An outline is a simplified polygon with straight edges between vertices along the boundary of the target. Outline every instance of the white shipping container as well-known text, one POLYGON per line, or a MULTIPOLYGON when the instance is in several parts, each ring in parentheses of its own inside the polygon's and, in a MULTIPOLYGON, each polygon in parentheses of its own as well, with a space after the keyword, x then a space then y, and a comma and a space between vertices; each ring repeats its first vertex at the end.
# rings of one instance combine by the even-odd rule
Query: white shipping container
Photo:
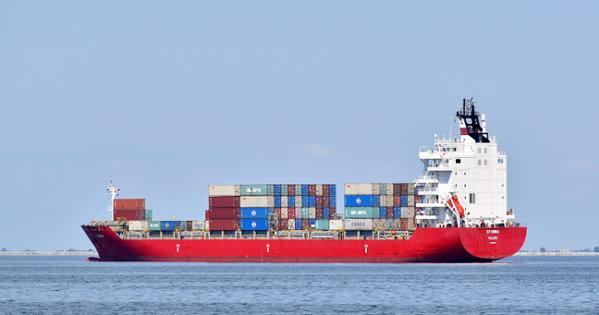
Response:
POLYGON ((205 230, 208 231, 209 231, 209 220, 206 220, 205 223, 205 230))
POLYGON ((316 217, 316 208, 314 207, 310 207, 309 210, 309 217, 307 218, 311 219, 315 219, 316 217))
POLYGON ((287 207, 288 205, 288 198, 290 197, 286 196, 281 196, 281 207, 287 207))
POLYGON ((345 230, 373 230, 373 220, 371 219, 345 219, 343 225, 345 230))
POLYGON ((274 196, 243 196, 241 197, 240 198, 240 207, 274 207, 274 196))
POLYGON ((343 220, 329 220, 329 230, 342 230, 343 228, 343 220))
POLYGON ((323 194, 323 185, 321 184, 317 184, 316 187, 316 194, 314 195, 318 196, 322 196, 323 194))
POLYGON ((209 192, 209 196, 239 196, 240 194, 240 186, 238 185, 209 185, 208 188, 209 192))
POLYGON ((378 185, 374 184, 346 184, 345 183, 344 188, 345 195, 371 195, 375 194, 373 188, 376 185, 378 189, 378 185))
POLYGON ((148 228, 148 222, 144 220, 145 221, 128 221, 129 231, 146 231, 148 228))
POLYGON ((203 221, 192 221, 192 230, 196 231, 200 231, 205 230, 205 222, 203 221))
POLYGON ((288 208, 281 208, 281 218, 283 219, 287 219, 288 217, 288 208))
POLYGON ((295 196, 295 207, 297 208, 301 208, 302 206, 302 197, 300 196, 295 196))
POLYGON ((293 219, 288 219, 288 223, 287 226, 288 230, 295 230, 295 220, 293 219))

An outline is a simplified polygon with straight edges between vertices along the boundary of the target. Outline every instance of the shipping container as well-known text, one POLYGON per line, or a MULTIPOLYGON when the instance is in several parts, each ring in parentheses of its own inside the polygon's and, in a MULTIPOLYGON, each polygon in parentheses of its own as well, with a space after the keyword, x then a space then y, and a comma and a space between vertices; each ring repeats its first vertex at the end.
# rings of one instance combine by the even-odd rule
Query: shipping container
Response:
POLYGON ((387 219, 387 208, 385 207, 379 207, 379 219, 387 219))
POLYGON ((400 197, 400 205, 398 206, 403 207, 407 207, 408 205, 408 197, 407 195, 403 195, 401 196, 400 197))
POLYGON ((148 230, 151 231, 160 231, 161 229, 161 222, 159 221, 148 221, 148 230))
POLYGON ((319 219, 315 221, 315 229, 318 230, 329 230, 329 220, 327 219, 319 219))
POLYGON ((371 207, 375 206, 375 196, 371 195, 346 195, 345 198, 345 206, 348 207, 371 207))
POLYGON ((253 219, 241 219, 240 229, 243 231, 267 231, 269 226, 268 221, 267 219, 259 219, 255 218, 253 219))
POLYGON ((113 212, 113 220, 116 221, 139 220, 145 220, 145 210, 141 209, 115 209, 113 212))
POLYGON ((296 208, 288 208, 288 218, 291 219, 295 219, 296 217, 296 208))
POLYGON ((345 217, 351 219, 356 218, 354 219, 363 218, 371 218, 375 217, 374 214, 375 211, 378 211, 378 208, 368 207, 346 207, 345 210, 345 217))
POLYGON ((316 194, 316 186, 315 184, 311 184, 309 185, 308 186, 309 191, 308 195, 313 196, 317 195, 316 194))
POLYGON ((413 207, 401 207, 401 218, 414 218, 415 216, 415 208, 413 207))
POLYGON ((148 221, 142 220, 144 221, 139 220, 137 221, 128 221, 128 230, 131 231, 144 231, 148 230, 148 221))
POLYGON ((164 231, 173 231, 177 228, 178 224, 178 222, 174 221, 160 221, 161 225, 161 230, 164 231))
POLYGON ((295 200, 294 205, 296 208, 301 208, 303 206, 303 202, 302 197, 301 195, 297 195, 299 196, 295 196, 295 200))
POLYGON ((289 184, 287 187, 288 196, 293 196, 297 195, 295 193, 296 189, 295 186, 297 185, 289 184))
POLYGON ((295 230, 295 219, 288 219, 287 222, 287 229, 290 230, 295 230))
POLYGON ((323 196, 323 189, 324 191, 323 187, 327 185, 319 184, 317 184, 315 188, 315 195, 318 196, 323 196))
POLYGON ((282 200, 281 196, 274 196, 274 206, 275 208, 279 208, 282 207, 282 200))
POLYGON ((273 193, 269 194, 269 185, 261 184, 252 184, 250 185, 240 185, 240 195, 243 196, 264 196, 273 195, 271 194, 273 193))
POLYGON ((297 196, 301 196, 302 194, 302 185, 300 184, 296 184, 295 187, 295 195, 297 196))
POLYGON ((329 208, 324 208, 322 211, 322 217, 320 218, 325 219, 331 219, 331 213, 329 208))
POLYGON ((238 208, 240 205, 240 197, 234 196, 224 196, 220 197, 209 197, 209 207, 212 208, 238 208))
POLYGON ((388 219, 392 219, 394 218, 394 214, 393 207, 386 207, 386 218, 388 219))
POLYGON ((316 208, 312 207, 308 208, 309 212, 308 213, 308 218, 311 219, 315 219, 316 217, 316 208))
POLYGON ((343 228, 343 220, 329 220, 329 229, 332 230, 342 230, 343 228))
POLYGON ((300 219, 296 218, 295 220, 294 229, 297 230, 302 230, 303 228, 303 224, 302 219, 300 219))
POLYGON ((345 184, 344 187, 345 191, 345 195, 374 195, 373 184, 345 184))
POLYGON ((315 218, 318 219, 323 219, 323 211, 324 213, 323 209, 316 208, 316 214, 315 218))
POLYGON ((269 210, 269 208, 263 207, 249 207, 247 208, 242 208, 240 209, 241 213, 241 217, 242 219, 246 219, 257 218, 264 219, 268 218, 269 210))
POLYGON ((397 219, 401 218, 401 208, 399 207, 394 207, 393 210, 393 216, 396 220, 397 219))
POLYGON ((274 207, 274 197, 272 196, 244 196, 240 198, 240 206, 243 207, 274 207))
POLYGON ((278 184, 274 184, 276 185, 273 185, 273 191, 275 196, 281 196, 283 195, 282 190, 282 185, 278 184))
POLYGON ((209 185, 208 188, 209 192, 209 196, 213 197, 216 196, 239 196, 240 194, 240 186, 238 185, 209 185))
POLYGON ((234 231, 239 229, 239 221, 235 219, 217 219, 213 220, 206 221, 207 227, 210 231, 234 231))
POLYGON ((288 213, 288 208, 281 208, 281 213, 280 217, 283 219, 288 219, 289 217, 288 213))
MULTIPOLYGON (((288 228, 288 220, 286 219, 284 220, 282 220, 278 221, 278 223, 277 230, 281 231, 283 230, 287 230, 288 228)), ((283 190, 283 192, 286 192, 286 190, 283 190)))
POLYGON ((152 221, 153 217, 153 211, 149 209, 147 209, 145 210, 144 219, 148 221, 152 221))
POLYGON ((240 209, 238 208, 214 208, 207 211, 206 212, 206 219, 233 219, 240 218, 240 209))
POLYGON ((352 231, 353 230, 372 230, 373 228, 373 220, 371 219, 347 219, 343 221, 343 223, 344 229, 352 231))
POLYGON ((200 231, 205 230, 205 221, 204 221, 194 220, 196 221, 192 221, 192 230, 195 231, 200 231))
POLYGON ((145 210, 145 199, 141 199, 137 198, 138 199, 114 199, 113 204, 113 209, 115 210, 119 209, 132 210, 145 210))

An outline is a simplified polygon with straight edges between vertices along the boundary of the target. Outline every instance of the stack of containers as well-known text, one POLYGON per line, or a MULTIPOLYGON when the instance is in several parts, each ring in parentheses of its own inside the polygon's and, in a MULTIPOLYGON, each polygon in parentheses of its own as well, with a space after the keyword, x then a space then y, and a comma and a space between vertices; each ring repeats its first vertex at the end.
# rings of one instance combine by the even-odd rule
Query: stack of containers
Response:
POLYGON ((134 220, 145 220, 145 199, 114 199, 113 204, 113 220, 116 221, 127 220, 125 221, 134 220))
POLYGON ((334 184, 257 184, 253 185, 209 185, 210 207, 205 216, 209 221, 208 225, 211 230, 217 230, 212 223, 214 217, 211 213, 220 207, 233 209, 233 203, 240 213, 236 217, 239 221, 239 229, 243 231, 292 230, 299 230, 311 228, 324 229, 328 226, 328 220, 336 215, 336 188, 334 184), (236 200, 230 198, 238 198, 238 202, 236 200))
POLYGON ((210 231, 234 231, 239 229, 240 221, 240 187, 237 185, 209 185, 209 208, 205 213, 206 225, 210 231))
POLYGON ((410 183, 371 183, 367 184, 345 184, 345 218, 348 222, 345 226, 346 229, 354 230, 358 228, 363 229, 368 229, 371 225, 373 230, 406 230, 413 229, 415 212, 414 185, 410 183), (352 223, 352 220, 371 220, 371 222, 359 221, 352 223))

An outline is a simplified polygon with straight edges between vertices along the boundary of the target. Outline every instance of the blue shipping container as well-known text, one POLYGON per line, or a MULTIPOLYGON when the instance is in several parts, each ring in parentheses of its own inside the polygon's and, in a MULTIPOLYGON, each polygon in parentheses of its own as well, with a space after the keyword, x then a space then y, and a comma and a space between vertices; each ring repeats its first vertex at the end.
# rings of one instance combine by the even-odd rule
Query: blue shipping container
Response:
POLYGON ((399 207, 395 207, 394 209, 393 207, 393 215, 395 219, 399 219, 401 216, 401 209, 399 207))
POLYGON ((378 195, 374 195, 373 198, 373 204, 372 206, 376 207, 380 206, 380 196, 378 195))
POLYGON ((306 196, 309 195, 309 185, 303 184, 301 186, 301 191, 302 195, 306 196))
POLYGON ((288 199, 288 207, 290 208, 294 208, 295 206, 295 196, 289 196, 288 199))
POLYGON ((401 196, 400 199, 400 206, 403 207, 407 207, 408 205, 408 196, 401 196))
POLYGON ((274 207, 276 208, 280 208, 282 207, 281 202, 281 197, 280 195, 276 195, 275 197, 274 195, 274 207))
POLYGON ((316 219, 309 219, 308 222, 311 227, 315 227, 316 223, 316 219))
POLYGON ((175 221, 161 221, 161 230, 164 231, 173 231, 175 230, 177 226, 177 222, 175 221))
POLYGON ((308 196, 309 202, 309 206, 307 207, 316 207, 316 196, 308 196))
POLYGON ((282 185, 277 184, 275 185, 274 186, 274 195, 277 196, 281 196, 282 194, 282 185))
POLYGON ((268 230, 268 220, 266 219, 241 219, 240 224, 240 229, 246 231, 264 231, 268 230))
POLYGON ((382 219, 387 219, 387 215, 386 208, 384 207, 380 207, 379 210, 379 218, 382 219))
POLYGON ((302 220, 303 219, 296 219, 295 222, 295 230, 301 230, 303 229, 302 220))
POLYGON ((336 196, 331 196, 329 202, 330 207, 332 208, 336 208, 336 196))
POLYGON ((336 196, 336 186, 335 184, 331 184, 329 190, 329 195, 333 197, 336 196))
POLYGON ((374 206, 374 200, 373 195, 346 195, 345 198, 345 206, 354 207, 370 207, 374 206))
POLYGON ((240 210, 241 214, 241 218, 247 219, 258 218, 264 219, 268 218, 269 208, 241 208, 240 210))
POLYGON ((330 209, 328 208, 324 208, 323 211, 323 219, 329 219, 330 217, 330 209))

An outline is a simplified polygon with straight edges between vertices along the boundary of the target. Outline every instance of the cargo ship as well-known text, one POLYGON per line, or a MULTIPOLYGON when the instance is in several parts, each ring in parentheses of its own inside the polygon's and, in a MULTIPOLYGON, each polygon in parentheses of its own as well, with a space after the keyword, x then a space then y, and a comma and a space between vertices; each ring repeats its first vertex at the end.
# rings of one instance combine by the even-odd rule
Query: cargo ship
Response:
POLYGON ((514 210, 507 207, 507 154, 498 150, 496 139, 487 132, 485 115, 477 112, 472 99, 465 99, 456 114, 460 134, 448 138, 435 136, 433 148, 420 148, 419 157, 423 164, 422 174, 415 181, 408 183, 388 183, 344 184, 344 196, 338 196, 335 184, 208 185, 208 208, 204 213, 204 220, 175 221, 153 220, 153 211, 146 208, 145 199, 118 199, 119 189, 111 183, 108 188, 112 201, 112 220, 92 222, 81 226, 100 256, 91 260, 110 261, 244 262, 286 262, 387 263, 416 262, 489 262, 511 256, 522 247, 528 229, 516 221, 514 210), (343 211, 337 211, 337 197, 344 203, 343 211))

